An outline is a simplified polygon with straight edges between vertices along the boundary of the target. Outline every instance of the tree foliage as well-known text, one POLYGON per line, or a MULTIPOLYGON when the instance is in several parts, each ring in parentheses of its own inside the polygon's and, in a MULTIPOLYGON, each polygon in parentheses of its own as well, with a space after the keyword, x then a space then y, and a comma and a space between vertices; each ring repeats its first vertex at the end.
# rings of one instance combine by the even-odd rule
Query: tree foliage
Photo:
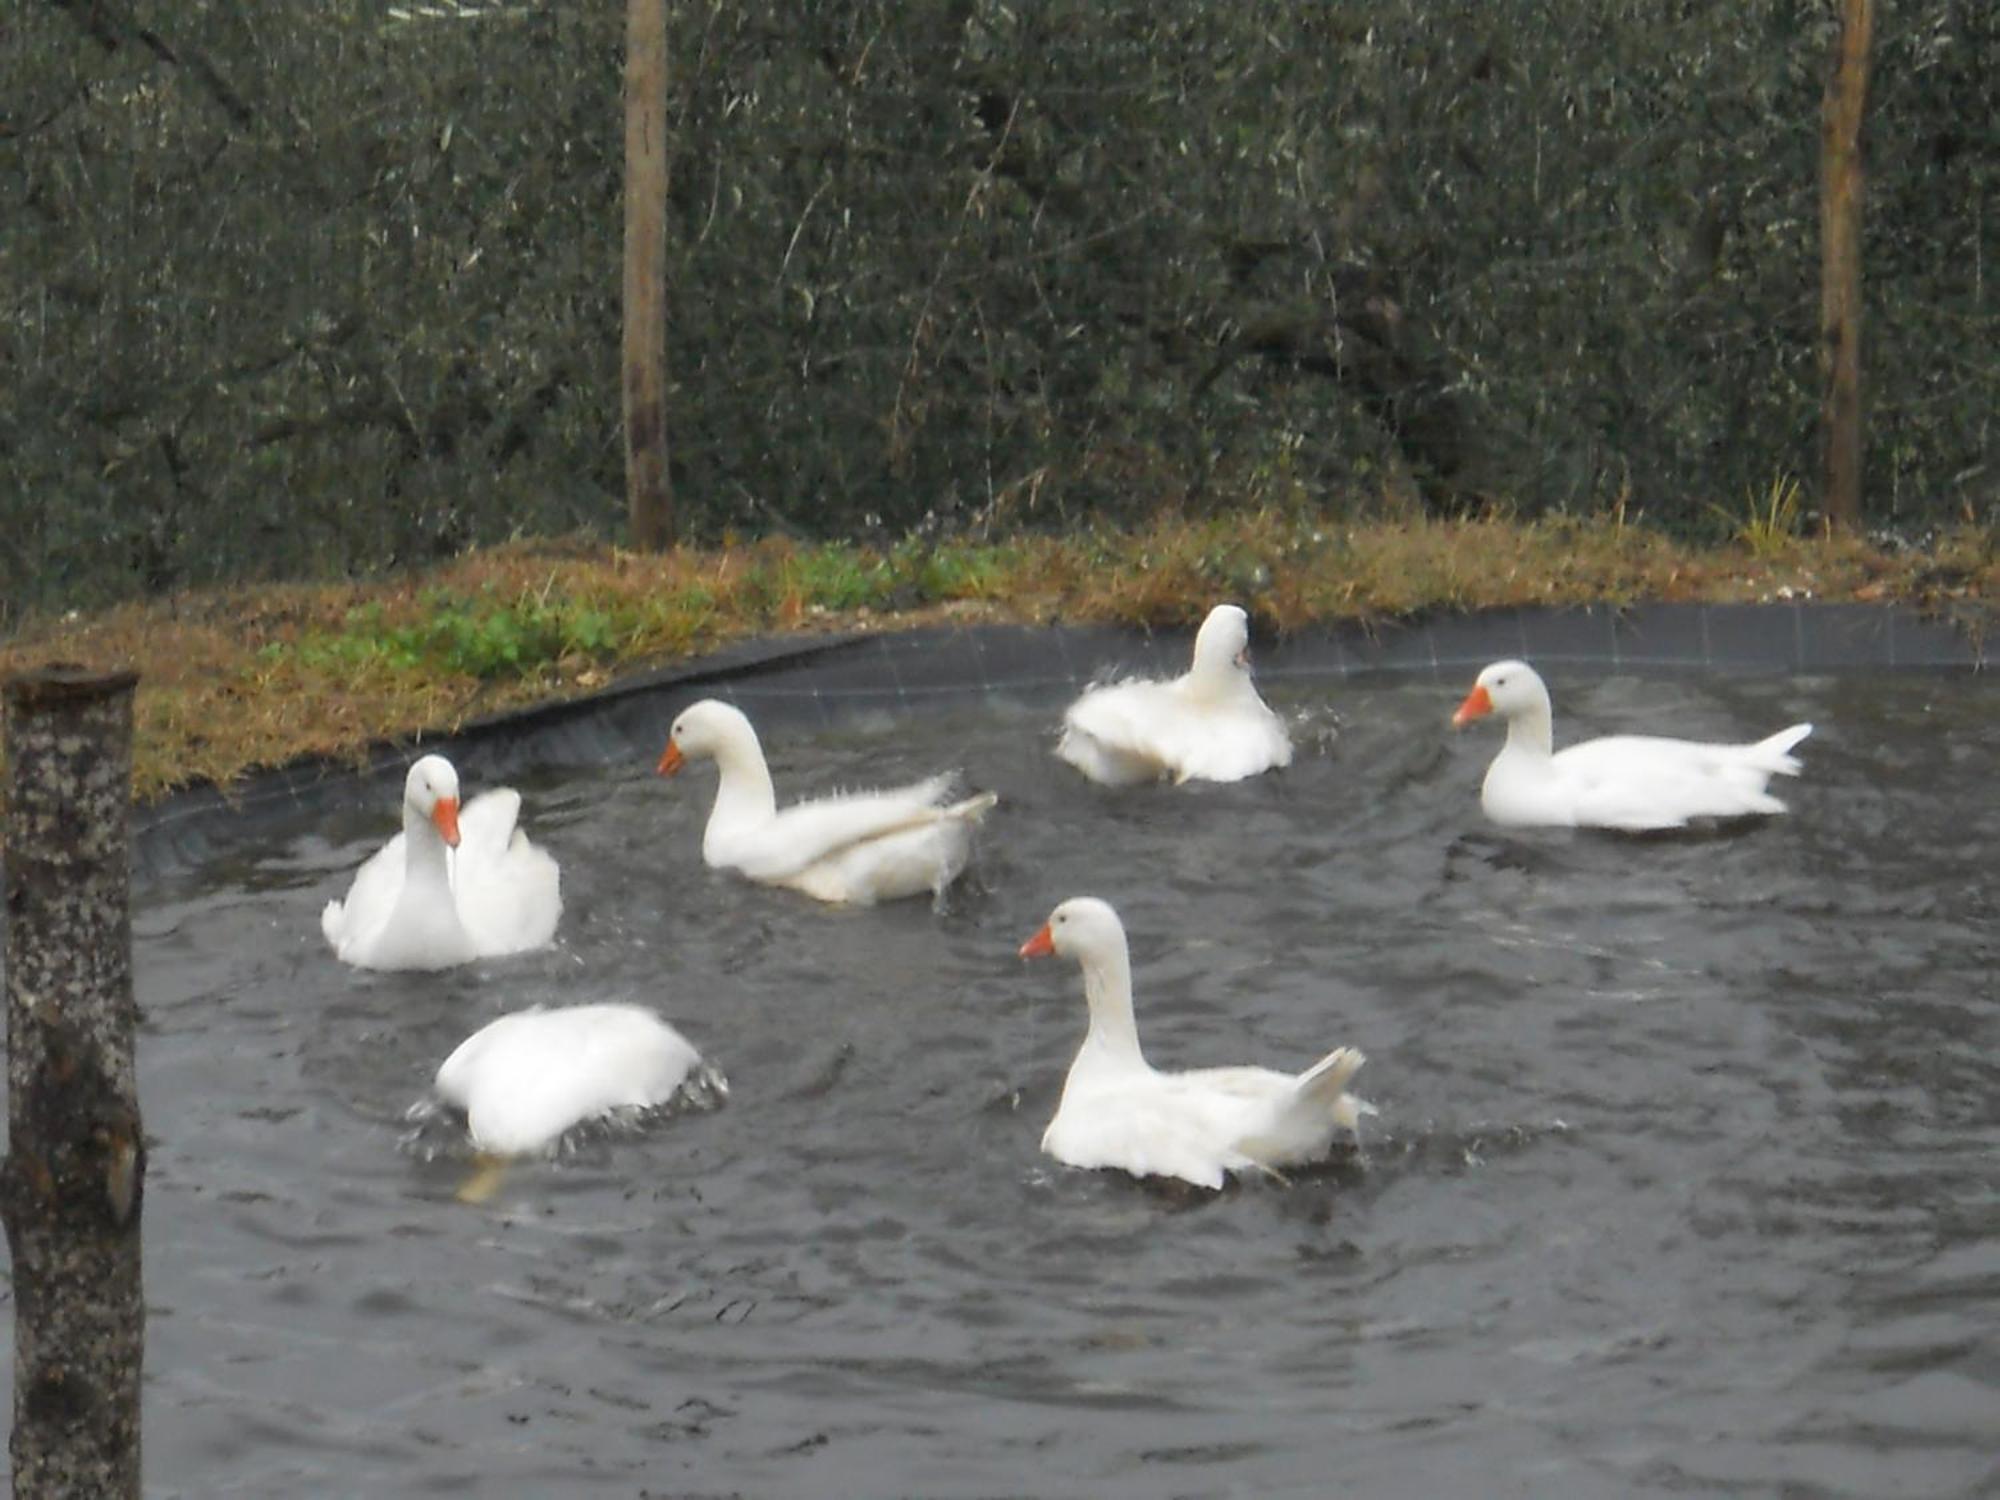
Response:
MULTIPOLYGON (((714 1, 673 8, 669 255, 673 484, 686 530, 901 535, 913 528, 1035 525, 1249 502, 1340 509, 1414 503, 1445 512, 1637 506, 1675 526, 1703 526, 1713 505, 1816 468, 1817 112, 1833 31, 1828 6, 1803 0, 1398 0, 993 4, 978 0, 714 1)), ((7 607, 89 601, 206 580, 382 569, 516 532, 618 531, 623 517, 618 350, 622 6, 333 0, 310 7, 38 3, 21 6, 0 71, 0 361, 12 398, 0 413, 0 571, 7 607)), ((1873 521, 1910 528, 1993 507, 2000 342, 1996 15, 1975 0, 1914 0, 1884 17, 1867 132, 1868 497, 1873 521)))

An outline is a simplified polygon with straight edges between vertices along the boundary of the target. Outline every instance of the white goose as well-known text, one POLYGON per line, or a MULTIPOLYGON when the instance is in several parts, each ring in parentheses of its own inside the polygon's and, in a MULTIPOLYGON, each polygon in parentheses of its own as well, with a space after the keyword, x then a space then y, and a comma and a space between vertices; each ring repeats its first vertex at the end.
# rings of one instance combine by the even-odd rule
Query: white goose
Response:
POLYGON ((439 1097, 465 1113, 472 1141, 480 1151, 496 1156, 529 1156, 547 1151, 572 1127, 623 1110, 641 1110, 666 1104, 689 1084, 716 1101, 727 1096, 727 1082, 679 1032, 648 1008, 628 1004, 597 1004, 553 1009, 534 1008, 498 1018, 461 1043, 438 1069, 434 1084, 439 1097))
POLYGON ((1599 738, 1553 752, 1551 700, 1542 678, 1524 662, 1510 659, 1487 666, 1453 716, 1454 728, 1491 713, 1507 722, 1507 740, 1485 774, 1481 795, 1482 809, 1492 821, 1505 826, 1578 826, 1640 831, 1680 828, 1695 820, 1784 813, 1786 805, 1765 789, 1773 774, 1796 775, 1801 763, 1788 752, 1813 731, 1810 723, 1795 724, 1755 743, 1731 744, 1624 735, 1599 738))
POLYGON ((1130 679, 1089 688, 1067 709, 1056 754, 1096 783, 1119 786, 1159 780, 1233 782, 1291 762, 1292 749, 1285 723, 1261 701, 1248 670, 1248 617, 1240 607, 1226 603, 1213 609, 1197 634, 1190 671, 1170 681, 1130 679))
POLYGON ((719 770, 717 794, 703 840, 703 857, 709 867, 734 870, 756 881, 794 889, 826 902, 863 905, 928 892, 937 897, 964 869, 970 857, 973 830, 998 800, 993 792, 951 802, 954 779, 949 773, 897 789, 834 795, 778 810, 770 773, 754 729, 742 711, 712 698, 690 705, 675 719, 657 769, 661 775, 675 775, 689 759, 714 758, 719 770))
POLYGON ((1042 1151, 1073 1167, 1119 1169, 1139 1177, 1172 1177, 1209 1189, 1221 1188, 1227 1172, 1254 1169, 1276 1176, 1283 1167, 1325 1158, 1339 1132, 1358 1136, 1359 1116, 1375 1110, 1344 1090, 1365 1059, 1359 1049, 1339 1048, 1298 1076, 1249 1065, 1167 1073, 1154 1069, 1142 1054, 1133 1011, 1129 955, 1125 932, 1115 910, 1101 900, 1085 897, 1064 901, 1020 950, 1022 958, 1058 954, 1080 962, 1089 1012, 1089 1031, 1068 1072, 1059 1106, 1042 1139, 1042 1151))
POLYGON ((488 791, 460 808, 458 776, 443 756, 426 755, 413 764, 405 781, 402 830, 359 867, 345 899, 330 901, 322 912, 322 931, 339 959, 356 966, 382 970, 434 970, 542 946, 552 940, 562 908, 557 863, 517 828, 521 796, 510 787, 488 791))

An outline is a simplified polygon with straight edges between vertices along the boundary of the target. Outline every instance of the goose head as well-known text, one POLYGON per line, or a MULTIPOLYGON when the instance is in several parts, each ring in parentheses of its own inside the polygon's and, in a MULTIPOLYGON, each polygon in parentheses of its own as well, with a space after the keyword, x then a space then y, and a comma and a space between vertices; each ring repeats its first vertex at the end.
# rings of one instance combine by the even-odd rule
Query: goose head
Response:
POLYGON ((1119 917, 1109 904, 1097 898, 1079 897, 1066 900, 1055 908, 1046 922, 1021 946, 1019 953, 1022 958, 1058 955, 1089 965, 1094 961, 1124 953, 1126 946, 1126 936, 1119 917))
POLYGON ((1240 606, 1224 603, 1212 609, 1197 634, 1194 646, 1192 672, 1197 678, 1221 680, 1233 673, 1247 671, 1249 664, 1249 632, 1247 614, 1240 606))
POLYGON ((460 842, 458 819, 460 800, 459 781, 453 765, 441 755, 427 755, 413 763, 406 778, 404 804, 407 812, 434 825, 447 846, 456 848, 460 842))
POLYGON ((666 776, 676 775, 689 760, 719 757, 746 741, 755 742, 755 735, 748 719, 740 710, 718 700, 704 699, 685 708, 671 726, 665 748, 656 766, 658 774, 666 776))
POLYGON ((1493 714, 1510 721, 1519 716, 1539 711, 1545 715, 1549 712, 1550 702, 1545 684, 1531 666, 1519 660, 1506 660, 1489 665, 1480 672, 1474 686, 1453 714, 1452 726, 1459 729, 1472 720, 1493 714))
POLYGON ((1096 898, 1078 897, 1062 902, 1019 950, 1023 958, 1055 954, 1075 960, 1082 971, 1084 993, 1089 1015, 1089 1032, 1074 1067, 1127 1071, 1147 1069, 1134 1021, 1129 952, 1123 925, 1111 905, 1096 898))

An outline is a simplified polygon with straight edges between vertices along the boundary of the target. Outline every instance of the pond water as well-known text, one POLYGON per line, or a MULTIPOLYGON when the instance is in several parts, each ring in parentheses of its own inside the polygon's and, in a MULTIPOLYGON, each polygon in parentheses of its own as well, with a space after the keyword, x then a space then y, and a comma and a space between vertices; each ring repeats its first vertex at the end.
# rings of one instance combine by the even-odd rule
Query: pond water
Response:
POLYGON ((395 822, 394 780, 144 876, 134 896, 143 1106, 149 1130, 147 1492, 161 1495, 912 1496, 1973 1496, 2000 1485, 2000 1020, 1996 1020, 1994 689, 1970 674, 1656 678, 1552 672, 1560 739, 1638 725, 1741 738, 1814 719, 1789 817, 1725 834, 1641 840, 1484 827, 1476 788, 1498 733, 1445 728, 1465 682, 1274 680, 1273 704, 1301 719, 1302 756, 1291 770, 1236 786, 1103 792, 1051 759, 1055 693, 769 726, 780 798, 960 767, 1001 796, 967 883, 940 914, 920 902, 849 913, 709 873, 698 858, 713 769, 657 780, 648 753, 585 773, 521 775, 531 829, 562 861, 568 906, 556 948, 438 976, 368 975, 330 959, 317 912, 395 822), (1368 1052, 1356 1089, 1381 1107, 1362 1155, 1278 1184, 1181 1197, 1058 1167, 1036 1149, 1085 1019, 1076 969, 1014 954, 1059 898, 1109 898, 1132 934, 1140 1028, 1156 1063, 1305 1065, 1340 1043, 1368 1052), (409 1150, 405 1112, 458 1039, 518 1006, 604 999, 655 1003, 729 1074, 729 1104, 512 1170, 482 1206, 454 1199, 465 1165, 409 1150))

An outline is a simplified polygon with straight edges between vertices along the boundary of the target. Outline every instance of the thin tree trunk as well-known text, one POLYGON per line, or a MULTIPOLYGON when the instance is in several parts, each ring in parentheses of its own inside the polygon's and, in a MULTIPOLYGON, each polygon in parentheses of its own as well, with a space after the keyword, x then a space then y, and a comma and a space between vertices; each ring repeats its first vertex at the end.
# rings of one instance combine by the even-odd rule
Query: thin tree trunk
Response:
POLYGON ((631 543, 639 549, 658 550, 672 539, 673 523, 666 423, 665 222, 668 184, 666 150, 667 0, 629 0, 625 90, 623 409, 631 543))
POLYGON ((1861 242, 1864 175, 1860 140, 1869 78, 1874 0, 1841 0, 1841 32, 1822 108, 1822 340, 1824 471, 1824 512, 1830 525, 1857 529, 1862 518, 1861 295, 1861 242))
POLYGON ((0 1207, 12 1256, 16 1336, 13 1426, 10 1449, 15 1497, 137 1497, 140 1492, 140 1380, 144 1339, 140 1220, 145 1155, 135 1084, 129 902, 129 837, 133 674, 97 675, 59 668, 11 679, 6 688, 5 901, 10 1154, 0 1169, 0 1207))

